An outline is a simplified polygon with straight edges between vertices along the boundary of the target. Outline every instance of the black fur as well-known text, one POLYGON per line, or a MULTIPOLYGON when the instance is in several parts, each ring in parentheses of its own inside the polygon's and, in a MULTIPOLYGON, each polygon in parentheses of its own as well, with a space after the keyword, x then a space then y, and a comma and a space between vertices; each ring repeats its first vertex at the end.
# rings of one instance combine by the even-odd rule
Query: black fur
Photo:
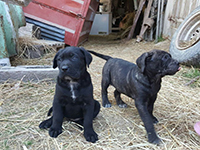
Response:
POLYGON ((83 126, 84 130, 84 136, 86 140, 93 143, 98 140, 98 136, 93 129, 93 120, 98 114, 100 110, 100 106, 99 102, 93 99, 93 87, 90 75, 87 71, 87 67, 92 62, 92 57, 84 48, 72 47, 67 47, 67 48, 59 50, 55 56, 53 62, 53 68, 59 67, 59 74, 57 78, 56 90, 54 95, 53 106, 49 110, 48 115, 51 115, 51 111, 54 114, 48 119, 40 123, 39 128, 44 129, 49 128, 49 135, 56 138, 60 134, 62 133, 62 127, 63 119, 66 118, 79 124, 83 126))
POLYGON ((161 78, 166 75, 172 75, 176 73, 180 69, 179 64, 176 60, 172 59, 170 54, 164 51, 158 50, 152 50, 141 55, 136 61, 137 65, 133 63, 117 58, 113 58, 109 56, 97 53, 93 51, 88 51, 97 56, 106 60, 107 61, 103 67, 102 78, 102 84, 101 82, 102 90, 102 105, 105 107, 111 107, 111 104, 108 99, 107 93, 107 89, 110 84, 115 87, 114 95, 117 103, 119 107, 128 107, 121 99, 120 94, 124 94, 134 99, 135 99, 135 104, 137 109, 146 129, 148 137, 148 141, 151 143, 157 144, 161 141, 156 134, 153 123, 157 123, 158 121, 156 117, 154 117, 153 112, 154 103, 157 97, 157 93, 159 92, 161 85, 161 78))

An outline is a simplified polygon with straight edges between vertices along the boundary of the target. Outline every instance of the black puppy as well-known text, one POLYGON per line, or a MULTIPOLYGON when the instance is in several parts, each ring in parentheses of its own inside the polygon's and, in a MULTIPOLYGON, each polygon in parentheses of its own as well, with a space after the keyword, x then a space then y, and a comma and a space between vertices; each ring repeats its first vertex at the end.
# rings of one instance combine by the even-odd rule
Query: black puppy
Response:
POLYGON ((180 68, 179 64, 176 60, 172 59, 170 54, 164 51, 158 50, 152 50, 141 55, 136 61, 137 65, 133 63, 120 59, 100 54, 93 51, 88 51, 91 53, 103 59, 107 60, 106 64, 104 65, 102 75, 102 105, 105 107, 111 107, 111 104, 108 99, 107 93, 107 89, 110 84, 115 87, 114 95, 117 103, 120 107, 128 107, 122 100, 120 96, 121 93, 126 95, 134 99, 135 99, 135 104, 141 118, 144 124, 148 136, 148 140, 150 143, 159 144, 160 140, 156 134, 153 124, 158 122, 157 118, 153 116, 153 111, 154 103, 157 97, 157 94, 160 89, 161 85, 161 78, 167 75, 172 75, 176 73, 180 68))
POLYGON ((92 57, 89 52, 87 52, 84 48, 72 47, 67 47, 64 49, 59 50, 54 59, 53 64, 53 68, 59 67, 59 74, 57 78, 56 90, 54 96, 53 107, 49 111, 48 115, 53 111, 52 117, 40 123, 39 128, 45 129, 49 127, 49 135, 52 137, 56 137, 62 133, 62 127, 63 119, 66 118, 79 124, 84 127, 84 136, 87 141, 91 142, 95 142, 98 140, 98 136, 93 129, 93 119, 96 117, 100 110, 100 106, 99 102, 93 99, 93 87, 90 75, 87 71, 86 64, 88 67, 92 60, 92 57))

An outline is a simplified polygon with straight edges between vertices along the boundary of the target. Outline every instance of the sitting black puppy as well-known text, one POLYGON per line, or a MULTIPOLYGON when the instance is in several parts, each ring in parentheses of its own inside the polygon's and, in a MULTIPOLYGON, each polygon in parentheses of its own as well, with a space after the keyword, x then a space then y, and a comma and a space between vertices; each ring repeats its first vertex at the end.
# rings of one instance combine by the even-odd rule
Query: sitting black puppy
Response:
POLYGON ((87 71, 86 64, 88 67, 92 60, 92 57, 84 48, 72 47, 67 47, 64 49, 59 50, 55 57, 53 61, 53 68, 59 67, 59 74, 57 78, 56 90, 54 96, 53 107, 50 109, 48 114, 53 113, 52 117, 40 123, 39 128, 44 129, 49 128, 49 135, 56 138, 60 134, 62 133, 62 127, 63 119, 66 118, 79 124, 84 127, 84 136, 86 140, 93 143, 98 140, 98 136, 93 129, 93 119, 96 117, 100 110, 100 105, 98 101, 94 100, 93 95, 93 87, 90 75, 87 71))
POLYGON ((128 107, 122 100, 120 96, 121 93, 126 95, 134 99, 135 99, 135 104, 141 118, 144 124, 148 136, 148 140, 150 143, 159 144, 160 140, 156 134, 153 124, 158 122, 157 118, 153 116, 153 111, 154 103, 157 97, 157 94, 160 89, 161 85, 161 78, 167 75, 172 75, 176 73, 180 68, 179 64, 176 60, 172 59, 170 54, 164 51, 158 50, 152 50, 141 55, 136 61, 137 65, 133 63, 120 59, 97 53, 93 51, 88 51, 97 56, 106 60, 107 61, 103 68, 102 77, 102 84, 101 82, 102 90, 102 105, 105 107, 111 107, 111 104, 108 99, 107 93, 107 89, 110 84, 115 87, 114 95, 117 103, 120 107, 128 107))

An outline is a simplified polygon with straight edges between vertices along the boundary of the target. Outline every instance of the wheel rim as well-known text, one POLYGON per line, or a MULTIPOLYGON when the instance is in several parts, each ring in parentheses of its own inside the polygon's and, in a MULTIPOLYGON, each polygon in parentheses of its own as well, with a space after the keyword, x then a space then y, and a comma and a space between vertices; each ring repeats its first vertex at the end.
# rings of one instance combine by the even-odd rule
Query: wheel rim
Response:
POLYGON ((179 31, 177 35, 176 42, 176 47, 180 50, 184 50, 189 48, 190 47, 191 47, 197 43, 200 39, 200 12, 198 12, 196 13, 190 17, 191 18, 187 20, 184 24, 179 31))

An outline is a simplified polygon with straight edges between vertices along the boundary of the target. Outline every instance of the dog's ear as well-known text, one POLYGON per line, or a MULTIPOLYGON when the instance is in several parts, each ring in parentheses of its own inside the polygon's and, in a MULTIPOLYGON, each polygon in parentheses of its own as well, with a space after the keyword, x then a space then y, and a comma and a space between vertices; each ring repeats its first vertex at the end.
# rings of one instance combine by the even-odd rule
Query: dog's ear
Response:
POLYGON ((140 69, 142 73, 144 73, 146 65, 146 61, 147 59, 151 59, 151 58, 153 54, 150 52, 145 52, 147 53, 143 53, 138 59, 137 57, 136 63, 137 65, 140 69))
POLYGON ((80 47, 80 49, 83 53, 85 57, 85 61, 88 68, 89 68, 89 64, 92 62, 92 58, 91 54, 82 47, 80 47))
POLYGON ((57 64, 57 58, 61 51, 65 50, 64 49, 60 49, 56 54, 53 60, 53 66, 54 70, 58 65, 57 64))

